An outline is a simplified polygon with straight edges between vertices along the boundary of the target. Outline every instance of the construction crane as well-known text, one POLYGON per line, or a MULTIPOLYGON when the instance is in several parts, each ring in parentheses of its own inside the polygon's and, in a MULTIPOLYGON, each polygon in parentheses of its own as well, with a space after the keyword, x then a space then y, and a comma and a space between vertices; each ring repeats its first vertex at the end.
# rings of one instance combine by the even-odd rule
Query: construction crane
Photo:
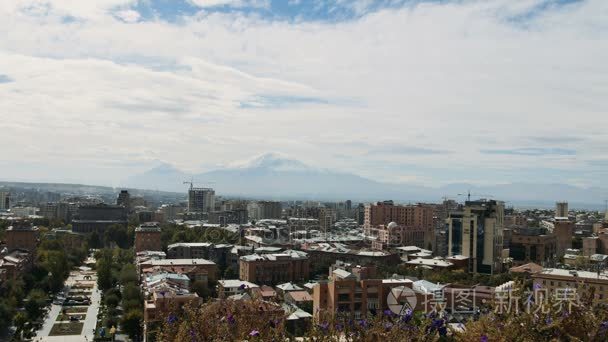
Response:
POLYGON ((193 185, 194 183, 192 178, 190 181, 183 181, 183 184, 190 184, 190 188, 188 189, 192 190, 193 189, 193 185))
MULTIPOLYGON (((190 184, 190 186, 189 190, 192 190, 194 187, 194 182, 192 178, 190 181, 183 181, 183 184, 190 184)), ((207 182, 207 184, 215 184, 215 182, 207 182)))
POLYGON ((466 193, 459 193, 458 196, 467 196, 467 201, 470 201, 472 195, 475 196, 479 196, 485 198, 490 198, 494 197, 492 195, 482 194, 472 194, 470 190, 465 194, 466 193))

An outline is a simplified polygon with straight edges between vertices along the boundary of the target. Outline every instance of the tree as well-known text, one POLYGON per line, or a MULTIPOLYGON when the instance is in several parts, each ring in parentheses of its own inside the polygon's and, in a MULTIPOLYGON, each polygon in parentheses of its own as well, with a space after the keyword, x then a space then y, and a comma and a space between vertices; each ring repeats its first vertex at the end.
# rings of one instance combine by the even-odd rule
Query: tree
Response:
POLYGON ((120 302, 120 300, 117 295, 112 294, 107 296, 106 296, 104 300, 107 306, 112 308, 117 307, 120 302))
POLYGON ((90 248, 97 249, 102 247, 102 242, 101 238, 97 232, 95 231, 92 232, 92 233, 88 235, 88 244, 90 248))
POLYGON ((22 312, 19 312, 14 316, 13 321, 17 332, 22 332, 25 327, 25 325, 28 321, 27 315, 22 312))
POLYGON ((27 297, 25 305, 25 309, 27 313, 29 320, 32 321, 40 317, 42 313, 42 309, 45 305, 46 300, 47 296, 46 296, 45 292, 39 289, 33 289, 27 297))
POLYGON ((98 278, 97 280, 98 286, 103 292, 113 287, 114 283, 113 279, 112 274, 111 264, 104 259, 100 259, 97 263, 97 273, 98 278))
POLYGON ((140 289, 137 285, 133 284, 125 284, 122 291, 122 296, 123 302, 134 300, 135 300, 142 303, 143 299, 141 295, 140 289))
POLYGON ((120 224, 115 224, 108 227, 105 232, 104 237, 104 242, 106 246, 110 246, 113 242, 121 248, 128 248, 133 244, 128 240, 127 227, 120 224))
POLYGON ((121 324, 122 330, 128 334, 130 338, 134 339, 141 335, 141 329, 143 317, 141 310, 134 309, 129 311, 122 317, 121 324))
POLYGON ((55 292, 59 290, 63 287, 63 283, 69 274, 70 267, 67 258, 66 253, 62 250, 50 250, 45 252, 42 264, 44 268, 48 271, 49 277, 48 282, 50 290, 55 292))
POLYGON ((196 293, 199 297, 203 299, 207 299, 210 295, 210 291, 208 286, 206 283, 199 281, 194 281, 191 285, 191 290, 196 293))
POLYGON ((226 268, 224 272, 224 279, 234 279, 238 277, 238 274, 236 268, 232 265, 226 268))
POLYGON ((15 309, 9 305, 6 301, 2 300, 1 302, 0 300, 0 331, 3 331, 11 325, 12 323, 13 318, 15 309))
POLYGON ((134 265, 132 264, 125 264, 121 270, 119 278, 119 280, 122 285, 129 284, 129 283, 136 284, 138 281, 137 273, 134 265))

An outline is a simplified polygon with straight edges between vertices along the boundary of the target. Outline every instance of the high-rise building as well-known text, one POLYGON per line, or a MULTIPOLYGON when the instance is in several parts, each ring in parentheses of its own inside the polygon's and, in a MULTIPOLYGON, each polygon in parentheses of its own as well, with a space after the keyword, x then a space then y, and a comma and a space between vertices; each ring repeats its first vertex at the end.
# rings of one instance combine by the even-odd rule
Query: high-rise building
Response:
POLYGON ((382 225, 387 226, 392 222, 408 231, 413 231, 422 232, 424 236, 423 248, 428 248, 434 244, 434 234, 435 226, 433 218, 434 214, 434 209, 432 206, 420 204, 403 206, 399 205, 394 205, 393 201, 386 201, 373 204, 365 205, 364 229, 367 235, 373 235, 372 229, 376 229, 382 225))
POLYGON ((319 213, 318 219, 319 221, 319 230, 325 234, 330 231, 334 224, 336 220, 336 212, 334 209, 326 208, 320 208, 319 213))
POLYGON ((0 210, 6 210, 10 209, 11 200, 10 196, 10 192, 4 191, 0 191, 0 210))
POLYGON ((130 211, 130 204, 131 206, 130 196, 129 192, 126 190, 121 190, 121 191, 118 196, 116 204, 125 207, 127 211, 130 211))
POLYGON ((574 235, 575 222, 571 221, 566 218, 559 218, 554 222, 553 231, 553 235, 555 235, 557 241, 557 245, 556 252, 558 258, 564 256, 566 252, 566 250, 572 248, 572 238, 574 235))
POLYGON ((247 209, 250 220, 273 219, 280 219, 282 216, 282 206, 281 202, 271 201, 255 201, 247 204, 247 209))
POLYGON ((188 212, 205 212, 209 213, 215 210, 215 191, 210 188, 190 188, 188 192, 188 212))
POLYGON ((490 274, 501 272, 502 268, 503 235, 504 223, 504 203, 499 201, 478 200, 480 201, 467 201, 463 211, 450 213, 450 217, 446 220, 448 236, 448 256, 461 255, 469 257, 469 271, 490 274))
POLYGON ((556 210, 555 217, 563 218, 567 218, 568 216, 568 202, 557 202, 556 205, 556 210))

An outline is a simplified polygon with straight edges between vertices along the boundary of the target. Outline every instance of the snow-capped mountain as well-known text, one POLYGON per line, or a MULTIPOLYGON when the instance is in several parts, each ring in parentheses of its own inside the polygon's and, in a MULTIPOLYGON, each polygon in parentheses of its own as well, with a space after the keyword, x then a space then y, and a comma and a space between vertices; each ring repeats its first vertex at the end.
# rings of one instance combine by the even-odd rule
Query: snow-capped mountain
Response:
POLYGON ((371 201, 390 199, 403 202, 433 201, 438 202, 445 196, 464 201, 465 197, 458 197, 458 193, 489 194, 495 199, 507 201, 509 205, 552 206, 556 200, 569 200, 572 208, 578 205, 597 204, 601 205, 608 194, 607 189, 593 188, 588 189, 562 184, 536 184, 518 183, 489 186, 477 186, 466 184, 449 184, 438 188, 399 183, 380 182, 368 179, 357 175, 316 168, 295 159, 275 153, 268 153, 244 162, 236 163, 216 170, 195 174, 186 173, 168 164, 161 164, 151 170, 130 178, 124 182, 124 186, 142 189, 159 190, 185 193, 189 185, 182 183, 193 179, 196 186, 213 187, 219 195, 253 198, 296 199, 371 201))

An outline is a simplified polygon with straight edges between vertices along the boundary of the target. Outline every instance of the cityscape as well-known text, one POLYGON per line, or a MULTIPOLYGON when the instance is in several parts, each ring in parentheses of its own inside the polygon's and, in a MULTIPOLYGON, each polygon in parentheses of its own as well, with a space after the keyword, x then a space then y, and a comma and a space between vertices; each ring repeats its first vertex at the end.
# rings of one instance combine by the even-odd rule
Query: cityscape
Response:
MULTIPOLYGON (((497 199, 479 198, 465 191, 460 201, 446 197, 438 203, 400 203, 390 200, 362 203, 345 200, 340 202, 255 200, 225 197, 210 187, 200 187, 191 180, 184 180, 184 193, 165 193, 128 189, 94 192, 91 187, 60 185, 71 192, 56 192, 57 184, 3 185, 0 192, 0 221, 3 245, 0 265, 3 331, 15 340, 28 339, 47 341, 114 340, 157 341, 180 337, 171 324, 191 324, 196 320, 216 320, 217 316, 201 317, 199 310, 217 310, 228 312, 216 324, 245 319, 243 315, 252 314, 274 322, 271 329, 246 331, 235 323, 229 339, 276 336, 290 337, 309 336, 319 331, 339 335, 347 330, 326 327, 324 322, 372 322, 373 317, 410 317, 420 314, 443 322, 424 338, 437 338, 465 332, 468 323, 482 321, 484 316, 501 314, 532 315, 540 309, 546 317, 582 310, 604 310, 608 304, 608 212, 570 208, 567 201, 556 202, 554 209, 516 209, 497 199), (252 304, 254 313, 238 309, 252 304), (522 301, 528 292, 533 301, 522 301)), ((214 339, 207 325, 200 340, 214 339)), ((602 340, 603 326, 598 326, 595 338, 602 340)), ((404 332, 400 338, 415 337, 404 332)))
POLYGON ((285 342, 467 342, 608 342, 608 15, 608 0, 0 0, 0 342, 285 342))

